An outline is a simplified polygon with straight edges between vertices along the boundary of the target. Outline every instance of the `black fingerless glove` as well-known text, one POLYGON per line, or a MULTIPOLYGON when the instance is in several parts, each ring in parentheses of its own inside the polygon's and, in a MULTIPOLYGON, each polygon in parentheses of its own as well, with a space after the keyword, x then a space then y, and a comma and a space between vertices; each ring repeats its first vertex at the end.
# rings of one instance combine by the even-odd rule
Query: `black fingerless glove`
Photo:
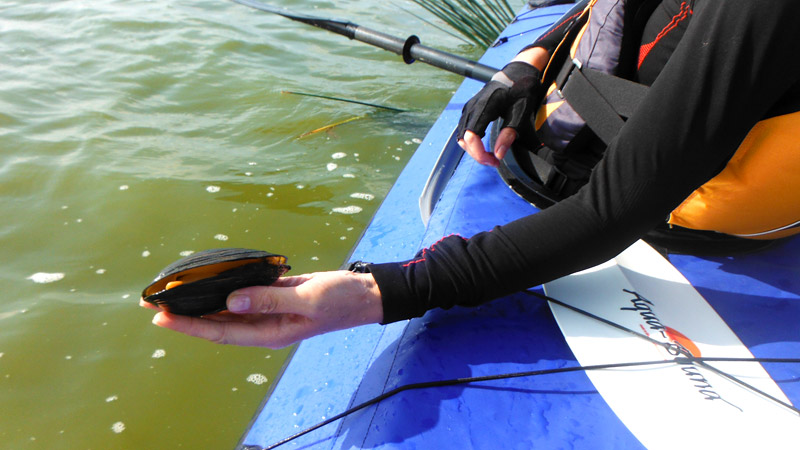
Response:
POLYGON ((483 138, 488 124, 501 116, 504 120, 504 126, 520 131, 520 128, 528 126, 532 123, 531 116, 535 111, 541 98, 542 89, 540 79, 540 71, 530 64, 524 62, 516 61, 508 64, 499 72, 473 97, 467 102, 462 110, 462 115, 459 121, 457 139, 462 139, 468 129, 483 138))

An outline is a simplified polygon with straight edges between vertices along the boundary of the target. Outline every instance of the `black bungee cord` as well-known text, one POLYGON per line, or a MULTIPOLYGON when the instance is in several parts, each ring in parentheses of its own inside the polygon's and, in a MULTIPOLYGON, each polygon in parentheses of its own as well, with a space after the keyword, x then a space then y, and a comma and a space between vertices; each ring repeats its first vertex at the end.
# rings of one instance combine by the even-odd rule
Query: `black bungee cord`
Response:
MULTIPOLYGON (((800 415, 800 409, 769 394, 707 363, 713 359, 702 357, 695 357, 688 349, 677 343, 662 342, 644 334, 635 331, 609 320, 540 293, 527 290, 522 291, 529 295, 569 309, 583 315, 645 340, 663 348, 669 353, 677 357, 672 360, 677 362, 679 357, 684 359, 686 363, 695 363, 748 389, 770 400, 779 404, 800 415)), ((782 362, 800 363, 800 359, 787 358, 785 359, 779 358, 780 361, 774 361, 770 358, 748 358, 738 359, 714 358, 715 361, 782 362)), ((634 292, 624 289, 623 291, 634 294, 634 292)))
POLYGON ((680 344, 662 342, 604 318, 541 293, 526 290, 520 292, 566 308, 664 348, 675 357, 670 360, 660 360, 614 363, 584 366, 578 366, 471 377, 466 377, 435 381, 415 383, 400 386, 375 397, 266 447, 254 445, 244 445, 243 448, 249 450, 272 450, 360 410, 378 403, 401 392, 413 390, 515 378, 538 376, 584 371, 672 364, 697 364, 768 399, 773 401, 800 415, 800 409, 769 394, 707 363, 710 362, 743 362, 766 363, 800 363, 800 358, 742 358, 720 357, 696 357, 680 344))
POLYGON ((507 36, 503 36, 497 39, 492 45, 492 47, 498 47, 510 41, 510 40, 527 34, 544 28, 547 28, 551 25, 542 25, 544 26, 535 27, 528 30, 511 35, 507 36))

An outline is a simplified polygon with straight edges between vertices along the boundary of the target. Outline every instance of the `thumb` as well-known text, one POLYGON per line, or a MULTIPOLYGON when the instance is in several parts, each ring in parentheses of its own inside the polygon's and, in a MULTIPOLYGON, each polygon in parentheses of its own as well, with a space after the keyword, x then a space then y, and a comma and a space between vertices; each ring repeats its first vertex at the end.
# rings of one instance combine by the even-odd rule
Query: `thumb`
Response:
POLYGON ((228 296, 227 303, 228 310, 233 313, 240 314, 266 314, 301 313, 299 306, 305 303, 298 298, 295 287, 280 287, 254 286, 237 290, 233 292, 228 296))

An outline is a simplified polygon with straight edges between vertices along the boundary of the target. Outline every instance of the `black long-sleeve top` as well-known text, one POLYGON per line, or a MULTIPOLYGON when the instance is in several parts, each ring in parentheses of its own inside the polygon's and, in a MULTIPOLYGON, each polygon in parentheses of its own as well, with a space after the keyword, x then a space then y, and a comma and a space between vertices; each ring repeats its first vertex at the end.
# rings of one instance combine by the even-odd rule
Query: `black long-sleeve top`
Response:
POLYGON ((794 0, 697 0, 684 2, 691 7, 691 17, 678 44, 652 82, 651 89, 608 148, 586 184, 578 193, 543 211, 465 239, 455 235, 441 240, 412 261, 369 266, 381 291, 385 323, 423 315, 428 309, 478 304, 588 268, 612 258, 657 225, 694 190, 720 172, 754 124, 767 117, 800 109, 800 1, 794 0))

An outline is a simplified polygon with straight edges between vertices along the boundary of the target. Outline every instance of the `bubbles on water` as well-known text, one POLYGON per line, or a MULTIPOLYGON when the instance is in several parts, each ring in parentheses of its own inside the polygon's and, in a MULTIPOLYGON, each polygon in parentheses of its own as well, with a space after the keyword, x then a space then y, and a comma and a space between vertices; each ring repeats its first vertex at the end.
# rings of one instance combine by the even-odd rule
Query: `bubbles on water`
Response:
POLYGON ((121 185, 120 187, 119 185, 119 190, 124 191, 129 189, 129 186, 127 185, 121 185))
POLYGON ((361 199, 370 201, 374 199, 376 197, 372 194, 364 193, 360 193, 356 192, 351 194, 350 197, 353 198, 361 199))
POLYGON ((106 269, 100 268, 102 269, 98 269, 94 272, 97 274, 104 274, 106 273, 106 269))
POLYGON ((297 184, 296 187, 298 189, 304 189, 305 187, 305 185, 301 184, 297 184))
POLYGON ((349 205, 351 206, 341 207, 336 207, 332 209, 332 211, 337 213, 349 215, 354 214, 360 213, 363 209, 363 208, 353 205, 349 205))
POLYGON ((118 400, 118 396, 116 395, 111 395, 105 399, 105 402, 109 403, 114 401, 118 400))
POLYGON ((194 251, 192 250, 184 250, 186 251, 181 251, 179 254, 180 256, 185 257, 190 255, 194 253, 194 251))
POLYGON ((268 380, 266 376, 262 374, 250 374, 246 379, 246 381, 254 384, 259 385, 266 383, 268 380))
POLYGON ((341 176, 344 178, 350 178, 352 179, 357 177, 353 174, 349 173, 346 173, 341 176))
POLYGON ((63 279, 65 275, 64 273, 54 273, 38 272, 26 278, 36 283, 43 284, 55 282, 63 279))
POLYGON ((347 154, 343 152, 337 152, 331 155, 332 160, 333 159, 341 159, 347 156, 347 154))
POLYGON ((210 185, 206 187, 206 191, 207 191, 210 193, 215 193, 220 192, 221 188, 218 186, 212 185, 210 185))
POLYGON ((146 250, 142 252, 141 256, 145 258, 150 256, 151 254, 151 252, 147 250, 146 250))
POLYGON ((65 360, 71 360, 72 358, 72 356, 70 355, 66 355, 65 358, 65 360))
POLYGON ((328 163, 326 167, 328 171, 332 171, 338 168, 338 165, 335 163, 328 163))
POLYGON ((226 241, 230 238, 227 235, 223 234, 216 234, 214 237, 214 239, 221 241, 226 241))
POLYGON ((151 356, 152 358, 157 359, 165 357, 166 353, 164 349, 158 349, 154 351, 154 352, 151 356))
POLYGON ((125 429, 125 425, 122 421, 118 421, 111 426, 111 429, 113 432, 118 434, 123 432, 125 429))

